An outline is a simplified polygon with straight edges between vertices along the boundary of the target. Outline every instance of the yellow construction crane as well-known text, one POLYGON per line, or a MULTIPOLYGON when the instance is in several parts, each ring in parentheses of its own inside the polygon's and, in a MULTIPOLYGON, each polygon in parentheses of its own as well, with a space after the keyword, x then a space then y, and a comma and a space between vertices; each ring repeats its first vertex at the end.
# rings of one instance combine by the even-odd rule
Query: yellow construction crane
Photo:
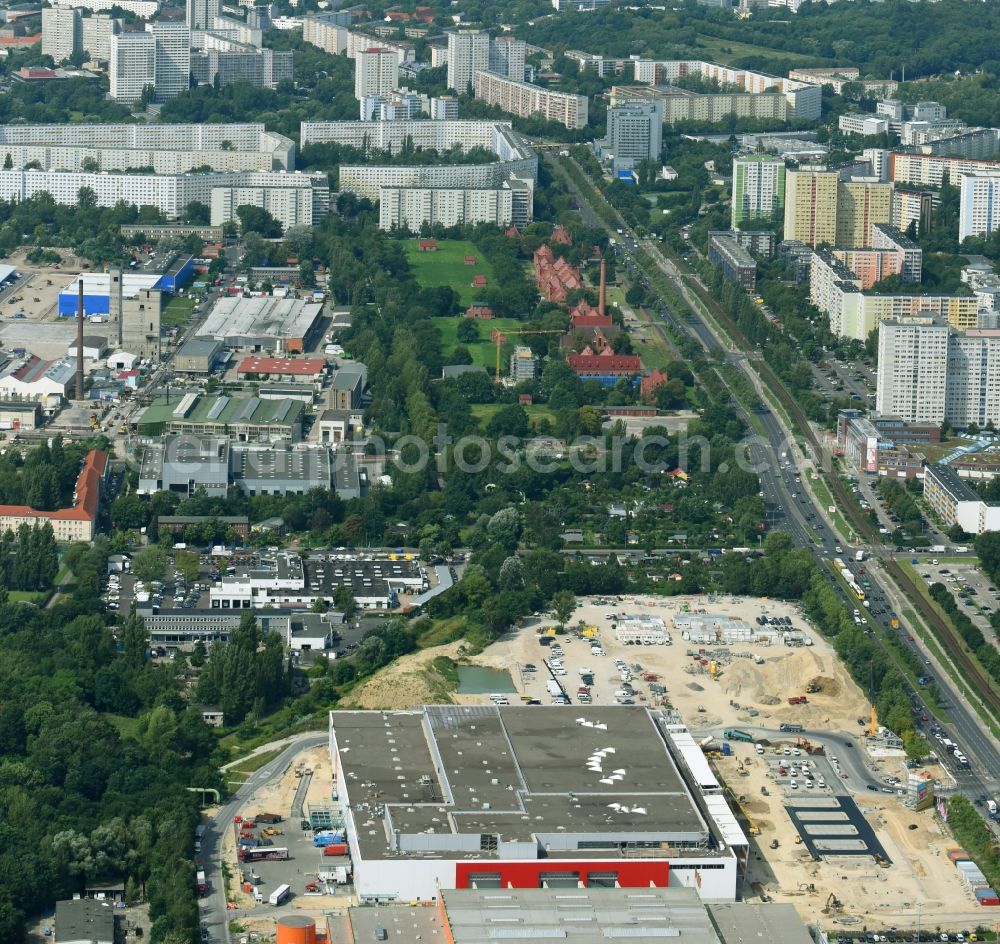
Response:
POLYGON ((872 737, 877 737, 879 729, 877 711, 876 707, 873 705, 871 709, 871 719, 868 734, 872 737))
POLYGON ((497 328, 492 328, 491 339, 495 344, 496 349, 495 382, 500 383, 501 349, 502 345, 508 341, 507 335, 514 335, 518 336, 527 335, 559 334, 562 335, 565 331, 558 329, 536 329, 508 331, 506 333, 497 328))

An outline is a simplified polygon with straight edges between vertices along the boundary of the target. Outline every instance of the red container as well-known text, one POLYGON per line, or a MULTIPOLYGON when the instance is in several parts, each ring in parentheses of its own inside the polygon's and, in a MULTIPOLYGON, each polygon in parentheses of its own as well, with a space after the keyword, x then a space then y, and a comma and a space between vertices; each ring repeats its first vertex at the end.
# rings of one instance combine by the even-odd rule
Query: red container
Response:
POLYGON ((323 853, 324 856, 344 856, 348 854, 348 847, 346 843, 338 843, 336 844, 332 844, 325 847, 323 853))

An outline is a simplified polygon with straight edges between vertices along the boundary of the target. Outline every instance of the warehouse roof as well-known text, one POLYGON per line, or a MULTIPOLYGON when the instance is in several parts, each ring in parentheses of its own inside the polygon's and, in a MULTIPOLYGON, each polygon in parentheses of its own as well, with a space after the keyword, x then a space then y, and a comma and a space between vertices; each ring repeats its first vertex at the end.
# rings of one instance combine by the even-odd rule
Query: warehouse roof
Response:
POLYGON ((280 375, 303 376, 314 376, 323 373, 327 366, 326 360, 322 358, 287 358, 258 356, 254 355, 243 359, 238 368, 239 373, 275 374, 280 375))
POLYGON ((141 426, 162 423, 237 425, 272 425, 290 426, 299 421, 304 411, 304 405, 298 400, 269 400, 252 397, 230 397, 223 395, 196 396, 191 407, 182 415, 178 415, 179 400, 159 398, 148 407, 137 422, 141 426))
POLYGON ((776 941, 782 944, 812 944, 812 938, 792 904, 752 904, 742 903, 708 904, 707 909, 722 944, 742 944, 749 941, 776 941))
POLYGON ((114 910, 111 902, 84 898, 57 902, 55 916, 55 939, 56 943, 85 941, 97 944, 112 944, 114 937, 114 910))
POLYGON ((278 298, 269 296, 244 298, 235 296, 220 298, 197 333, 202 337, 213 337, 222 341, 245 338, 267 338, 279 340, 304 338, 309 332, 322 312, 322 304, 291 298, 278 298))
MULTIPOLYGON (((420 713, 336 711, 330 714, 346 777, 341 786, 351 793, 351 801, 385 809, 386 820, 397 836, 490 834, 502 836, 504 843, 532 843, 545 834, 591 834, 605 842, 642 833, 656 844, 710 846, 710 829, 682 776, 654 714, 643 707, 581 708, 579 716, 557 707, 432 706, 420 713)), ((390 853, 385 830, 359 831, 359 841, 373 859, 390 853)), ((564 853, 572 858, 587 858, 586 848, 574 846, 564 853)), ((489 855, 476 848, 475 857, 489 855)))

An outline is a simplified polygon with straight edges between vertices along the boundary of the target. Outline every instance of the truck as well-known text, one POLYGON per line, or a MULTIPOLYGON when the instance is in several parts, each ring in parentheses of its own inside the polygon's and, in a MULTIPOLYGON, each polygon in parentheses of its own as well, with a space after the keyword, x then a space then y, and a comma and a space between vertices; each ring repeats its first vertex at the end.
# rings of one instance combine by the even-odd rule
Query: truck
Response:
POLYGON ((786 733, 801 733, 804 729, 803 725, 795 723, 782 723, 778 726, 780 731, 786 733))
POLYGON ((547 690, 551 696, 556 696, 562 694, 562 689, 558 682, 554 679, 549 679, 546 684, 547 690))
POLYGON ((998 818, 998 809, 997 802, 993 799, 988 799, 987 802, 988 814, 990 819, 995 820, 998 818))
POLYGON ((255 818, 257 823, 264 823, 271 824, 283 822, 283 818, 281 815, 274 813, 265 813, 258 813, 255 818))
POLYGON ((932 545, 929 549, 930 553, 945 553, 948 548, 944 545, 932 545))
POLYGON ((807 697, 803 695, 793 696, 787 699, 789 705, 800 705, 809 703, 807 697))
POLYGON ((206 830, 205 825, 201 824, 196 827, 194 846, 195 852, 201 852, 202 843, 206 830))
POLYGON ((284 861, 290 858, 287 847, 261 847, 251 848, 242 846, 238 846, 237 853, 239 861, 250 862, 270 860, 279 860, 284 861))
POLYGON ((207 883, 205 871, 203 869, 199 869, 196 873, 196 886, 199 897, 204 897, 207 892, 207 883))
POLYGON ((737 729, 725 729, 723 733, 725 738, 728 740, 740 741, 742 742, 753 743, 754 739, 753 735, 745 731, 737 729))
POLYGON ((287 900, 291 892, 291 887, 287 884, 282 884, 271 893, 268 899, 269 904, 273 906, 279 906, 287 900))
POLYGON ((855 554, 855 560, 858 562, 862 562, 865 558, 865 554, 864 550, 858 549, 855 554))

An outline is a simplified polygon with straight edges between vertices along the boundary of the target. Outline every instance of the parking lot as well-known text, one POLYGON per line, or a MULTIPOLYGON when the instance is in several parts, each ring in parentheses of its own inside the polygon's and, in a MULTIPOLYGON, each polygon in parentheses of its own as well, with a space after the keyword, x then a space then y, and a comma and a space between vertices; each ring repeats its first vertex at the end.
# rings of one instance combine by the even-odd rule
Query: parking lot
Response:
POLYGON ((989 616, 1000 604, 1000 593, 989 578, 973 563, 946 561, 928 555, 917 558, 918 564, 911 564, 928 584, 942 583, 950 590, 959 608, 964 611, 983 632, 987 639, 996 640, 996 632, 989 622, 989 616))

